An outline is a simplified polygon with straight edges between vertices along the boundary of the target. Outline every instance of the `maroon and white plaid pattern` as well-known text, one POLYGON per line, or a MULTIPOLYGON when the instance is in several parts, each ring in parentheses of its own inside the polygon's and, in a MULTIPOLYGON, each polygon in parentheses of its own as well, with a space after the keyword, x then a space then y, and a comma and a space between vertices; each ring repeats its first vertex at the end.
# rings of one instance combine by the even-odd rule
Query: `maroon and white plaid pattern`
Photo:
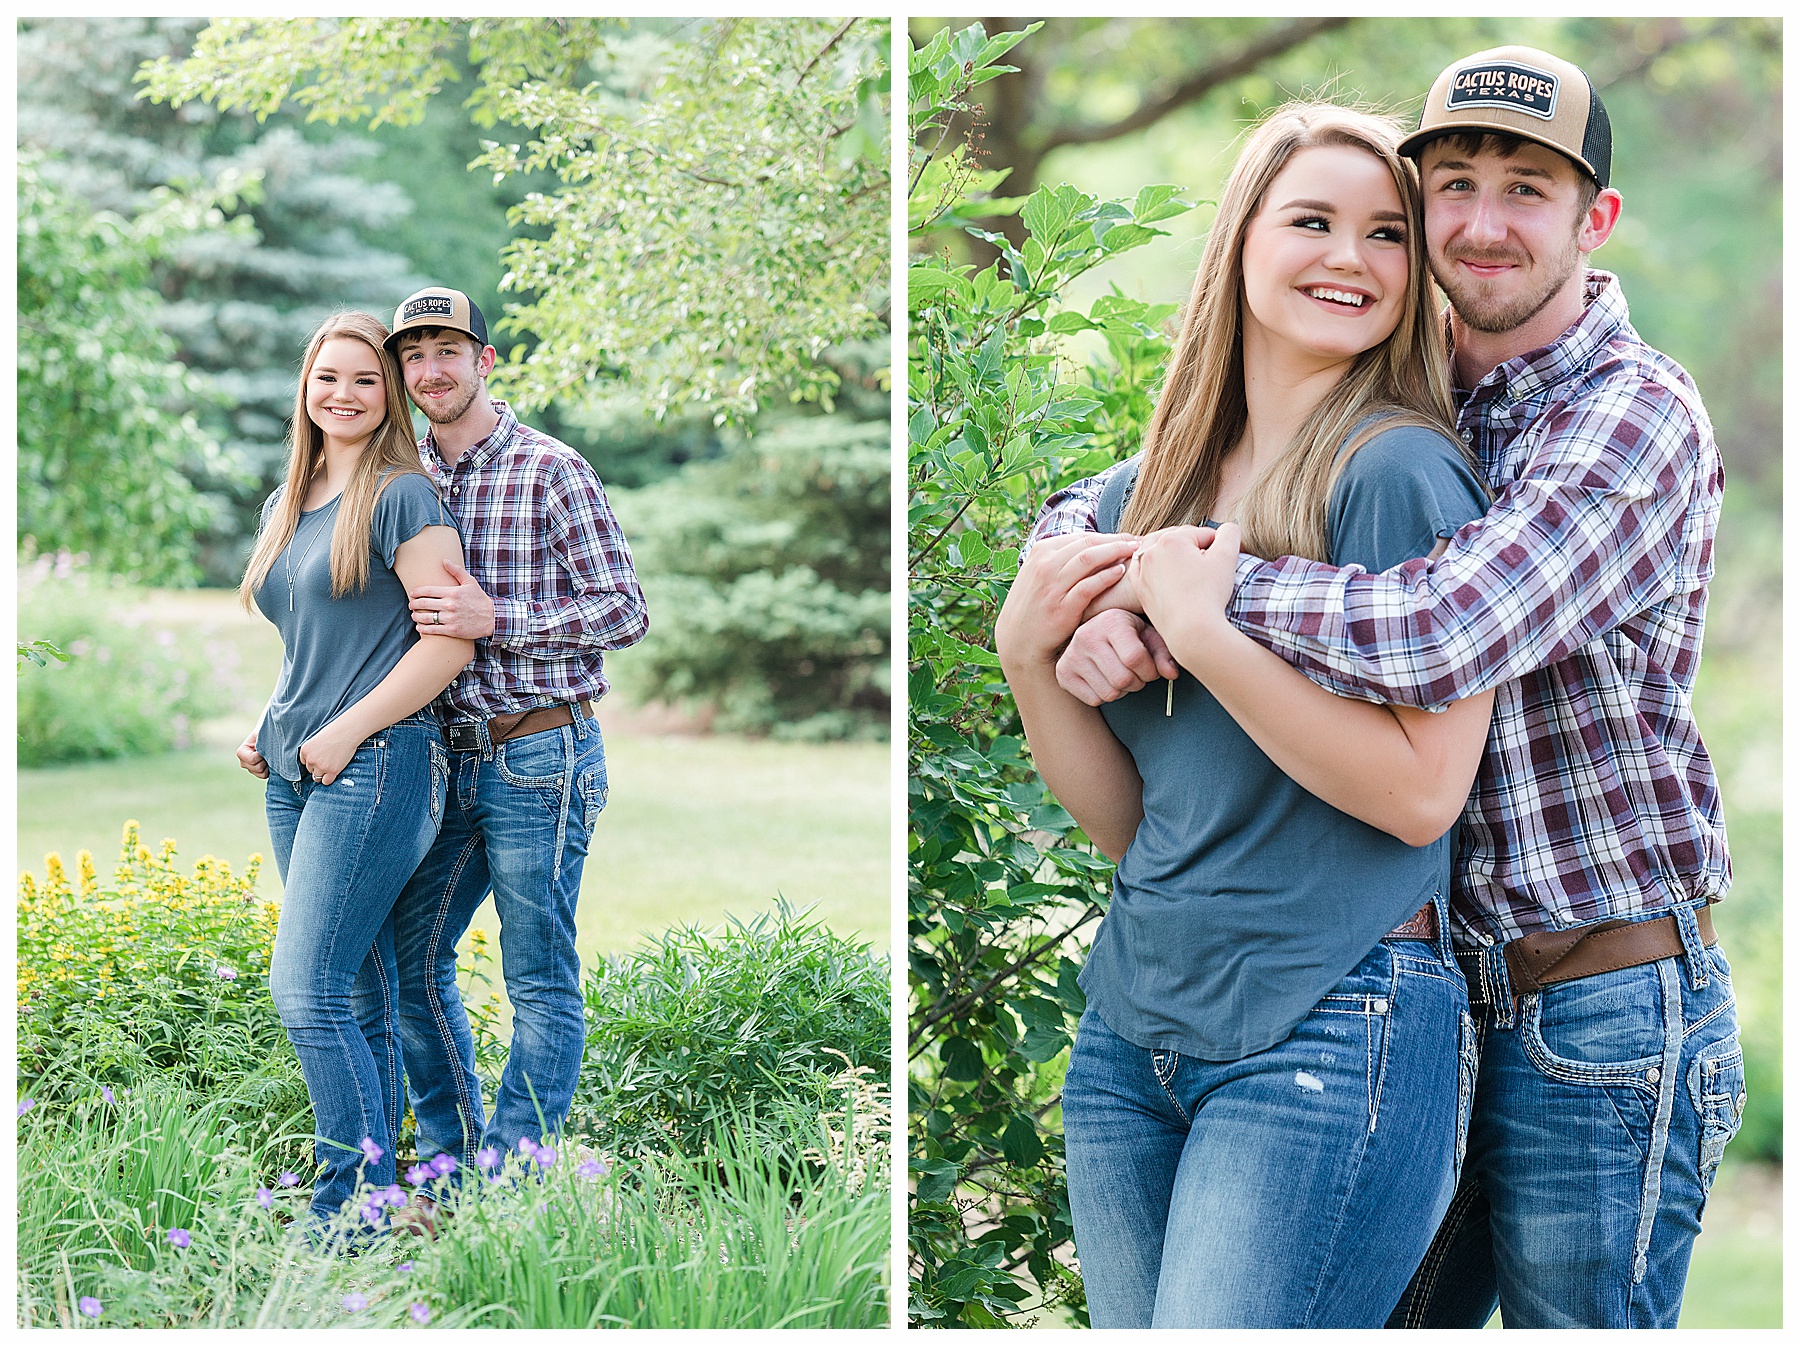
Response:
MULTIPOLYGON (((1293 558, 1241 560, 1230 615, 1235 623, 1320 684, 1347 696, 1430 708, 1493 687, 1497 699, 1486 753, 1461 823, 1453 911, 1458 943, 1472 945, 1723 896, 1731 870, 1716 776, 1694 720, 1691 703, 1723 488, 1723 468, 1708 418, 1690 377, 1635 334, 1616 278, 1594 270, 1583 317, 1554 344, 1500 365, 1466 395, 1457 422, 1498 498, 1486 516, 1465 526, 1436 563, 1416 559, 1380 575, 1293 558)), ((1033 538, 1092 527, 1105 473, 1052 495, 1040 515, 1033 538)))
POLYGON ((648 630, 647 610, 629 549, 593 468, 567 445, 522 425, 505 401, 494 400, 499 426, 449 468, 439 455, 432 434, 420 441, 420 457, 461 528, 467 570, 495 602, 495 630, 492 638, 476 642, 475 659, 433 704, 442 718, 486 718, 551 703, 600 698, 608 689, 601 651, 634 645, 648 630))

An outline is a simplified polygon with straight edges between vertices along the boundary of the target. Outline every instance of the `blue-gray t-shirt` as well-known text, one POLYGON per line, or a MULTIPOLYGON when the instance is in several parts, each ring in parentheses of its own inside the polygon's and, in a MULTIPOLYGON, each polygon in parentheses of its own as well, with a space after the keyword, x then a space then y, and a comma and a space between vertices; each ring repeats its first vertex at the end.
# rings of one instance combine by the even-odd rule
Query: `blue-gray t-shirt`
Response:
MULTIPOLYGON (((1102 708, 1107 722, 1132 755, 1143 780, 1144 818, 1116 872, 1110 907, 1078 982, 1111 1030, 1138 1045, 1215 1061, 1234 1061, 1280 1042, 1383 936, 1448 888, 1455 833, 1418 849, 1336 810, 1298 785, 1265 756, 1202 684, 1184 672, 1174 688, 1172 716, 1164 714, 1167 683, 1160 680, 1102 708)), ((1379 571, 1430 553, 1437 540, 1486 512, 1488 497, 1452 440, 1423 427, 1397 426, 1380 432, 1351 457, 1334 484, 1326 521, 1332 562, 1379 571)))
MULTIPOLYGON (((304 774, 297 755, 302 744, 379 684, 419 638, 410 615, 407 591, 392 569, 398 548, 430 525, 457 526, 427 476, 417 472, 399 472, 380 493, 373 512, 367 586, 339 597, 332 597, 330 553, 340 497, 300 515, 293 539, 275 559, 255 597, 256 605, 280 630, 285 653, 278 683, 258 731, 258 750, 274 771, 295 782, 304 774)), ((264 523, 280 492, 280 487, 263 506, 264 523)))

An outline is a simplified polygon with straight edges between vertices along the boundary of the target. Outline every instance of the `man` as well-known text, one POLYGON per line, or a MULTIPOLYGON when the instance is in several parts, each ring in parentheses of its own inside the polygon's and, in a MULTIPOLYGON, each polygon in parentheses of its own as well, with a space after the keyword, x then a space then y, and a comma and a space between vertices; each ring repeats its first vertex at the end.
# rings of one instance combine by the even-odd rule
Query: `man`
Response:
MULTIPOLYGON (((1706 1188, 1743 1109, 1742 1066, 1730 982, 1706 910, 1730 885, 1718 784, 1690 711, 1724 476, 1709 422, 1690 378, 1631 329, 1617 278, 1585 266, 1619 219, 1607 115, 1583 71, 1545 52, 1515 47, 1476 53, 1442 72, 1403 151, 1420 163, 1431 270, 1446 295, 1459 428, 1497 496, 1488 515, 1461 530, 1442 554, 1378 575, 1291 558, 1239 560, 1232 620, 1338 694, 1431 708, 1491 687, 1498 692, 1485 758, 1462 822, 1451 913, 1481 1046, 1461 1182, 1438 1236, 1389 1325, 1481 1327, 1498 1303, 1507 1327, 1674 1326, 1706 1188)), ((1113 610, 1081 626, 1057 664, 1060 683, 1092 705, 1175 673, 1165 647, 1139 616, 1113 610)), ((1092 528, 1105 473, 1052 496, 1033 536, 1092 528)))
POLYGON ((591 706, 608 690, 601 652, 633 645, 648 631, 647 611, 628 548, 592 467, 564 444, 520 424, 507 403, 488 397, 485 380, 496 359, 480 309, 460 291, 430 287, 400 304, 388 343, 397 355, 409 395, 430 423, 419 454, 461 527, 467 570, 448 567, 447 583, 413 590, 410 605, 420 635, 476 640, 476 657, 435 703, 448 744, 448 792, 439 836, 395 907, 395 950, 401 972, 400 1028, 422 1159, 443 1150, 467 1166, 484 1143, 503 1152, 559 1133, 570 1107, 586 1037, 574 911, 589 837, 608 795, 603 747, 591 706), (513 1011, 513 1036, 492 1117, 485 1119, 469 1024, 456 984, 456 944, 491 887, 499 920, 503 976, 513 1011))

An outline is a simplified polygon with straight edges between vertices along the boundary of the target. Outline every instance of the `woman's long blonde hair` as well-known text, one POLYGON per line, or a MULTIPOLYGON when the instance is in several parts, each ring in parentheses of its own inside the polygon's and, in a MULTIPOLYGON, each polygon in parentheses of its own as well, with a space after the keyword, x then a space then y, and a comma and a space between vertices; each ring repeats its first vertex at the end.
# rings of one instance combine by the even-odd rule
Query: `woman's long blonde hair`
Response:
POLYGON ((323 464, 323 433, 307 412, 307 385, 322 344, 335 337, 350 337, 368 344, 378 359, 385 385, 385 415, 361 454, 341 495, 331 546, 332 596, 339 597, 367 586, 371 527, 376 500, 387 485, 405 471, 424 474, 412 430, 412 420, 398 363, 383 344, 390 331, 376 316, 347 310, 328 317, 312 335, 303 358, 292 425, 285 486, 269 510, 240 586, 240 599, 248 609, 278 556, 292 539, 311 483, 323 464))
POLYGON ((1146 434, 1144 463, 1119 527, 1134 534, 1203 520, 1217 502, 1223 461, 1241 439, 1248 421, 1243 353, 1243 243, 1248 226, 1260 210, 1271 183, 1299 150, 1322 146, 1344 146, 1370 152, 1388 167, 1407 213, 1408 282, 1398 326, 1388 339, 1356 356, 1348 370, 1303 423, 1292 442, 1256 479, 1236 504, 1246 551, 1262 556, 1293 555, 1329 560, 1326 514, 1331 487, 1347 459, 1378 431, 1400 422, 1451 431, 1454 422, 1443 333, 1430 295, 1417 172, 1396 150, 1403 131, 1388 117, 1328 103, 1288 103, 1270 114, 1251 135, 1232 170, 1207 240, 1165 383, 1146 434))

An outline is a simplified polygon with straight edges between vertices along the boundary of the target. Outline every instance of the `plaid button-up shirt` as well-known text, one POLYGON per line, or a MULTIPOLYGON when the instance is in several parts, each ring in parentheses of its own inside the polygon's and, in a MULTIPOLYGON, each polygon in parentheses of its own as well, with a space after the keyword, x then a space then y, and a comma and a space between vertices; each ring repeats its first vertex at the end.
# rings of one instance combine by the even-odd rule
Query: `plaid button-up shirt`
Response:
POLYGON ((634 645, 648 630, 647 608, 626 542, 592 467, 567 445, 522 425, 505 401, 492 402, 501 419, 492 433, 463 454, 453 469, 444 462, 430 433, 419 443, 420 457, 461 528, 467 570, 494 601, 495 629, 491 638, 476 642, 475 659, 433 704, 442 719, 482 718, 585 697, 597 701, 608 689, 601 651, 634 645))
MULTIPOLYGON (((1230 616, 1239 627, 1327 688, 1350 697, 1432 708, 1491 687, 1497 696, 1487 748, 1461 823, 1452 907, 1457 943, 1470 946, 1723 896, 1731 879, 1717 778, 1695 723, 1691 704, 1723 487, 1723 468, 1708 418, 1689 375, 1635 334, 1616 277, 1593 270, 1583 317, 1554 343, 1497 366, 1464 396, 1457 421, 1497 497, 1488 514, 1461 529, 1439 561, 1414 560, 1380 575, 1294 558, 1241 558, 1230 616)), ((1104 472, 1051 496, 1032 538, 1093 527, 1104 472)))

